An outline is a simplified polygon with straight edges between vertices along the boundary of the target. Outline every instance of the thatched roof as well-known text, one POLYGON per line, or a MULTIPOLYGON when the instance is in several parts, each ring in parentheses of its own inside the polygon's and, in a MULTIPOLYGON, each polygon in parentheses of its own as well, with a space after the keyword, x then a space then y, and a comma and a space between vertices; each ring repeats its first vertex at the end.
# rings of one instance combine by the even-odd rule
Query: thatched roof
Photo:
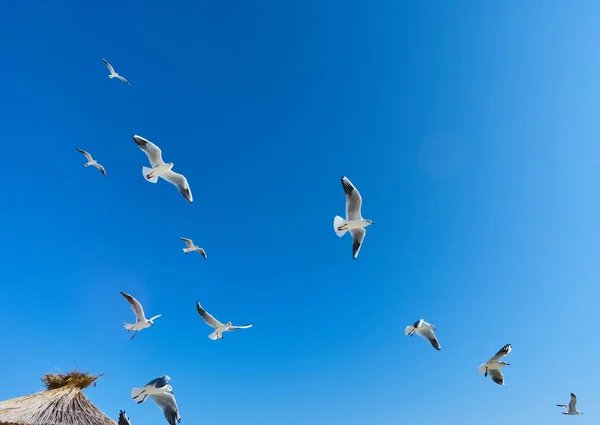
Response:
POLYGON ((5 425, 116 425, 116 423, 108 417, 92 403, 87 398, 81 391, 94 383, 100 377, 75 371, 67 374, 46 374, 42 379, 47 389, 43 391, 5 401, 0 402, 0 424, 5 425))

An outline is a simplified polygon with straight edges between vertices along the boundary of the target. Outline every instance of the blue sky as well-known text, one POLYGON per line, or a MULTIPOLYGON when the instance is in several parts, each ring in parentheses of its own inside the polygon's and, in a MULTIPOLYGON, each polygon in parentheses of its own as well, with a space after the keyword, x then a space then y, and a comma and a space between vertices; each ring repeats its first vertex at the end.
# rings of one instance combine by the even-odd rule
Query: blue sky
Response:
POLYGON ((556 406, 575 392, 584 415, 574 420, 582 424, 598 423, 595 321, 599 318, 600 119, 599 3, 591 1, 395 1, 376 2, 239 0, 158 2, 150 0, 115 3, 48 2, 6 3, 0 15, 2 150, 2 284, 0 288, 0 362, 5 385, 0 388, 0 400, 39 391, 43 372, 76 368, 107 375, 86 395, 113 419, 125 408, 134 425, 166 424, 156 405, 136 405, 129 397, 129 390, 165 373, 171 377, 184 424, 320 425, 325 424, 558 424, 565 420, 556 406), (351 238, 337 239, 332 227, 333 216, 345 212, 340 176, 346 174, 364 196, 363 215, 373 221, 357 261, 351 260, 351 238), (195 202, 189 205, 169 183, 147 184, 140 174, 147 159, 130 138, 136 133, 158 144, 191 185, 195 202), (129 292, 142 302, 148 315, 162 314, 152 329, 142 331, 133 342, 121 325, 133 317, 119 291, 129 292), (477 367, 506 343, 513 344, 503 388, 477 374, 477 367), (255 324, 214 343, 194 307, 197 300, 220 320, 255 324), (424 340, 403 336, 404 327, 420 317, 436 325, 443 350, 436 352, 424 340), (180 236, 191 238, 208 251, 208 260, 182 253, 180 236), (106 167, 108 178, 89 168, 75 146, 89 151, 106 167), (107 78, 103 57, 131 82, 131 87, 107 78))

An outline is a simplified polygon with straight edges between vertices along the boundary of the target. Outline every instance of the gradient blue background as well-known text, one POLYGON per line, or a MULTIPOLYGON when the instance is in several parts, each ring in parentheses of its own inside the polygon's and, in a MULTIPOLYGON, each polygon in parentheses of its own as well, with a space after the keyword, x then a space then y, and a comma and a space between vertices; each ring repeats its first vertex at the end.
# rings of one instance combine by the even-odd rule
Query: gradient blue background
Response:
POLYGON ((598 362, 600 190, 600 3, 592 1, 344 1, 204 0, 195 1, 53 2, 6 2, 0 14, 2 168, 0 327, 1 401, 39 390, 43 372, 76 368, 107 375, 85 394, 113 419, 125 408, 134 425, 166 424, 156 405, 137 405, 129 397, 129 390, 165 373, 171 377, 184 424, 320 425, 325 424, 527 424, 598 423, 598 362), (342 174, 346 174, 363 194, 363 215, 373 221, 357 261, 351 260, 351 238, 338 239, 332 229, 333 216, 344 212, 342 174), (140 174, 147 159, 130 138, 134 132, 156 143, 190 182, 195 202, 189 205, 169 183, 147 184, 140 174), (164 315, 132 341, 121 325, 134 317, 119 291, 130 292, 142 302, 148 315, 164 315), (506 343, 513 343, 504 388, 477 374, 477 367, 506 343), (220 320, 255 324, 214 343, 195 309, 196 299, 220 320), (421 339, 403 336, 404 327, 421 317, 437 326, 442 349, 439 353, 421 339), (584 416, 566 420, 554 404, 568 402, 570 391, 577 393, 584 416), (183 254, 180 236, 191 238, 207 250, 208 259, 183 254), (89 151, 106 167, 108 178, 89 168, 75 146, 89 151), (133 86, 107 78, 104 56, 133 86))

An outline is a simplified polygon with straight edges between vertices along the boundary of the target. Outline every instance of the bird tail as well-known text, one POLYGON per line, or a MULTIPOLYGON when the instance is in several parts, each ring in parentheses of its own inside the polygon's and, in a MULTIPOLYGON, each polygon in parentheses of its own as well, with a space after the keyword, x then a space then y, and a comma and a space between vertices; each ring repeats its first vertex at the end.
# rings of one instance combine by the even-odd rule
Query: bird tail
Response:
POLYGON ((347 231, 348 230, 339 230, 337 229, 345 223, 345 221, 342 217, 338 216, 335 216, 334 219, 334 230, 338 237, 342 237, 347 231))
MULTIPOLYGON (((131 398, 135 400, 139 398, 139 397, 144 391, 144 389, 142 388, 132 388, 131 393, 131 398)), ((142 398, 136 401, 141 401, 144 399, 142 398)))
MULTIPOLYGON (((219 339, 219 337, 216 331, 215 331, 208 336, 211 340, 215 340, 219 339)), ((221 337, 222 339, 222 336, 221 337)))
POLYGON ((124 328, 128 330, 129 331, 133 330, 134 326, 133 324, 124 323, 124 328))
POLYGON ((486 368, 486 364, 483 364, 479 367, 478 372, 479 374, 480 372, 480 374, 485 372, 486 368))
POLYGON ((147 177, 153 170, 154 169, 143 166, 142 169, 143 175, 146 180, 152 183, 156 183, 158 181, 158 177, 154 177, 148 178, 147 177))
POLYGON ((405 329, 405 335, 408 335, 415 330, 414 326, 407 326, 405 329))
POLYGON ((182 248, 183 252, 186 254, 190 252, 190 249, 188 248, 182 248))

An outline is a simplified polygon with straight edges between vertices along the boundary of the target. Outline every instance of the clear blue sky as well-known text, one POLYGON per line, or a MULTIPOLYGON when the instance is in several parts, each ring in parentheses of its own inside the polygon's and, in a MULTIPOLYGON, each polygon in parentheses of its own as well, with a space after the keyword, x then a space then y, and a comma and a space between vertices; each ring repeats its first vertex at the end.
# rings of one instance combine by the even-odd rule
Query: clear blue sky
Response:
POLYGON ((315 425, 476 424, 562 424, 565 419, 556 406, 575 392, 584 415, 573 420, 581 424, 598 424, 597 322, 599 315, 600 151, 600 5, 593 1, 382 1, 378 2, 239 0, 144 2, 7 2, 0 14, 2 168, 0 326, 2 378, 0 401, 39 390, 43 372, 79 368, 107 375, 85 394, 113 419, 125 408, 134 425, 166 424, 158 408, 150 403, 138 406, 129 397, 129 390, 165 373, 171 377, 184 425, 205 424, 315 425), (347 175, 363 194, 363 215, 373 221, 357 261, 352 260, 350 237, 337 238, 332 227, 333 215, 344 213, 342 174, 347 175), (169 183, 148 184, 140 174, 147 160, 130 137, 136 133, 158 144, 191 185, 195 201, 189 205, 169 183), (152 329, 142 331, 133 342, 121 324, 133 315, 119 291, 129 292, 142 302, 148 315, 162 314, 152 329), (214 343, 194 307, 197 300, 219 319, 255 325, 214 343), (477 374, 477 367, 506 343, 513 343, 504 388, 477 374), (421 317, 437 326, 442 349, 439 353, 421 339, 404 337, 404 327, 421 317), (180 236, 191 238, 207 250, 208 259, 183 254, 180 236), (89 168, 75 146, 89 151, 106 167, 108 178, 89 168), (133 84, 107 79, 103 56, 133 84))

